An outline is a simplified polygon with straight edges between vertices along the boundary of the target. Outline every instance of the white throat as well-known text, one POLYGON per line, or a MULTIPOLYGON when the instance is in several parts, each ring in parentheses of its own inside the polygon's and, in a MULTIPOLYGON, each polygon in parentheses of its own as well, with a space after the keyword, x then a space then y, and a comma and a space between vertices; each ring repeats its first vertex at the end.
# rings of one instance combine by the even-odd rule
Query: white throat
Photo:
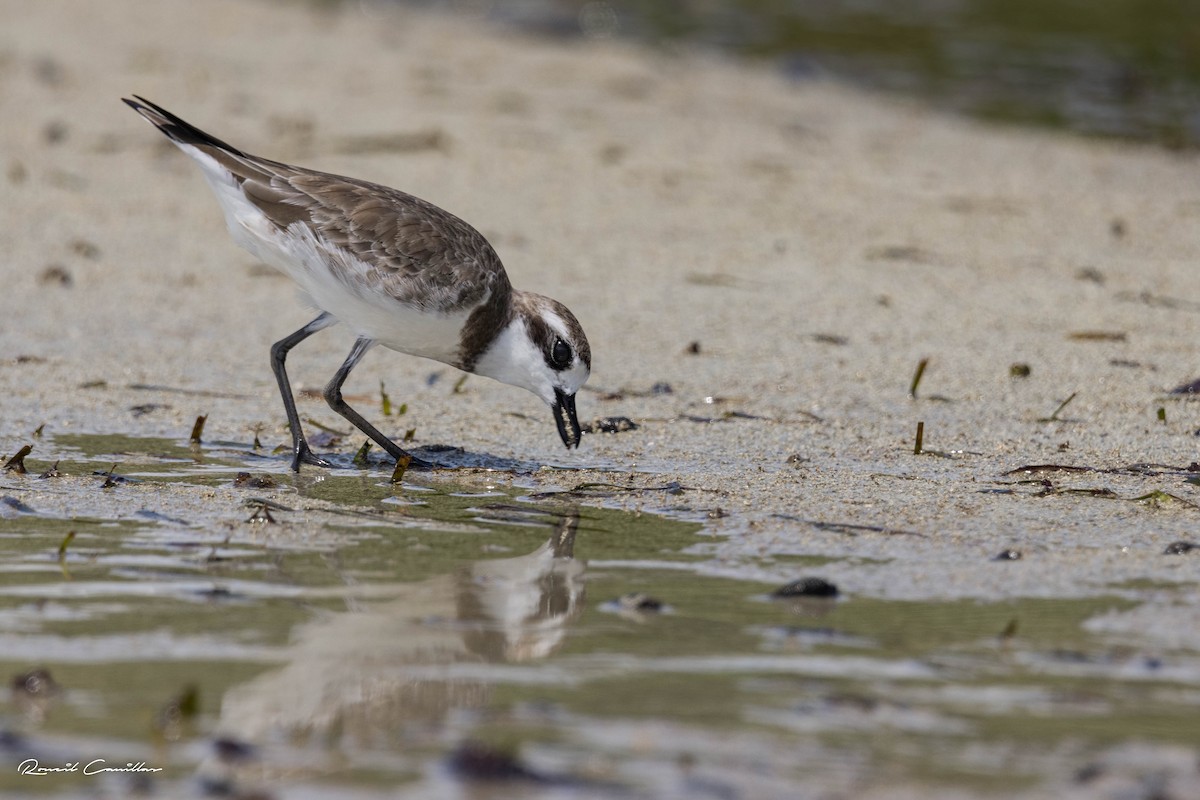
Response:
POLYGON ((531 340, 525 323, 520 315, 516 315, 495 338, 486 350, 475 363, 474 372, 501 382, 529 390, 551 405, 555 402, 552 374, 545 362, 544 356, 531 340))

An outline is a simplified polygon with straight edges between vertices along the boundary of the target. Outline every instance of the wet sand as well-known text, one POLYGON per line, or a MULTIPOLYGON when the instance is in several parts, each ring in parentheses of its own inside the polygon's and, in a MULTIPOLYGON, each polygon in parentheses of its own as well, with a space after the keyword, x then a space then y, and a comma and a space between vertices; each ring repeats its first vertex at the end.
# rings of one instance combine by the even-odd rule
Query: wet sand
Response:
MULTIPOLYGON (((1064 597, 1109 594, 1115 585, 1177 585, 1173 592, 1145 593, 1138 617, 1105 622, 1137 647, 1200 646, 1195 580, 1199 555, 1163 555, 1172 541, 1200 541, 1200 487, 1187 467, 1200 459, 1200 404, 1166 392, 1200 376, 1200 170, 1193 156, 1044 132, 984 126, 818 81, 796 83, 751 67, 693 54, 655 54, 612 42, 557 43, 486 28, 471 20, 356 4, 125 1, 117 14, 102 4, 4 2, 0 37, 2 324, 0 453, 14 453, 36 429, 186 437, 197 414, 208 413, 207 437, 247 441, 257 425, 268 447, 288 440, 267 356, 270 344, 312 318, 287 283, 234 246, 198 169, 118 100, 138 92, 248 152, 406 189, 462 216, 490 237, 516 285, 558 297, 574 310, 591 337, 595 372, 578 405, 583 418, 629 416, 638 430, 586 437, 580 450, 564 454, 549 413, 531 394, 473 377, 456 394, 454 369, 376 349, 347 383, 346 395, 393 435, 415 427, 416 445, 445 444, 531 467, 512 479, 544 490, 597 481, 650 490, 677 482, 685 491, 623 491, 605 502, 703 517, 715 538, 710 570, 781 583, 796 573, 756 561, 761 553, 857 557, 820 570, 850 594, 909 599, 1064 597), (1016 468, 1047 463, 1099 470, 1013 475, 1016 468), (379 419, 379 381, 406 416, 379 419), (920 359, 930 359, 914 400, 908 387, 920 359), (924 454, 912 453, 917 422, 924 422, 924 454), (1008 547, 1024 556, 1012 563, 992 559, 1008 547)), ((351 336, 338 328, 307 341, 288 361, 297 388, 320 388, 350 349, 351 336)), ((301 415, 346 428, 318 397, 301 398, 301 415)))

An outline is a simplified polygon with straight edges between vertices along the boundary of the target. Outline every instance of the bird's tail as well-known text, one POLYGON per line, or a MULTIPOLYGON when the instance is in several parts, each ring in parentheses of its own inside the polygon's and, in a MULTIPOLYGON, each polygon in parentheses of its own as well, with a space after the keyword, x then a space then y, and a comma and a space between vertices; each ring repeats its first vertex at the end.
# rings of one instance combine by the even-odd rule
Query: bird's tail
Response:
POLYGON ((124 102, 153 124, 168 137, 177 143, 191 145, 202 145, 216 148, 237 156, 245 156, 246 154, 194 126, 154 103, 134 94, 133 99, 121 98, 124 102))

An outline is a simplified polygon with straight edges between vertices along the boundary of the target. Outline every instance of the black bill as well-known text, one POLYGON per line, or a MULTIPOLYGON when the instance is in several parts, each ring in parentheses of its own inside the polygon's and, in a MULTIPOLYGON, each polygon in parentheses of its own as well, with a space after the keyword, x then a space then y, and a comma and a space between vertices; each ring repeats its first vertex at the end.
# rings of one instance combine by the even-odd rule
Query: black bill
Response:
POLYGON ((578 447, 582 435, 581 427, 576 414, 575 395, 568 395, 559 389, 555 389, 556 401, 553 406, 553 410, 559 434, 567 448, 578 447))

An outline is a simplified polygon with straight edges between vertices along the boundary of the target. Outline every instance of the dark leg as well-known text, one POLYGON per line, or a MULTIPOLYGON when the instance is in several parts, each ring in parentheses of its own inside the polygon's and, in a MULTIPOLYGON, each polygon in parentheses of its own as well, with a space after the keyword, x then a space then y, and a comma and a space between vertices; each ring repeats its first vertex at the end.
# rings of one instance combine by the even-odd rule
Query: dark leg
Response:
POLYGON ((298 472, 301 463, 327 467, 333 465, 312 453, 303 434, 285 366, 285 360, 288 352, 295 346, 313 334, 335 324, 337 320, 327 313, 323 313, 312 321, 297 331, 274 344, 271 349, 272 368, 276 377, 284 405, 293 439, 293 453, 292 470, 298 472))
POLYGON ((324 390, 324 396, 330 407, 358 428, 398 461, 404 458, 410 458, 412 467, 431 467, 429 463, 413 457, 369 423, 343 400, 341 389, 350 372, 367 352, 377 343, 367 338, 359 338, 354 345, 348 357, 324 390))

